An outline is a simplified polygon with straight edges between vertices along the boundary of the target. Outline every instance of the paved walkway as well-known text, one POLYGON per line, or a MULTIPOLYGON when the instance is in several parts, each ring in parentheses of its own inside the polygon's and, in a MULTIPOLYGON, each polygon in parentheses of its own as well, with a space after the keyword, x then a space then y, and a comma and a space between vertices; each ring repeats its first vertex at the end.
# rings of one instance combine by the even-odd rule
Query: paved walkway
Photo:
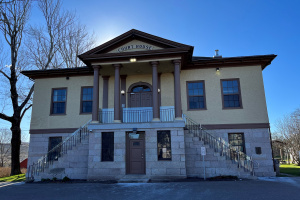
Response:
POLYGON ((91 183, 36 183, 16 185, 10 185, 3 187, 0 186, 0 200, 37 199, 45 200, 68 199, 74 200, 81 199, 107 199, 111 200, 124 199, 144 200, 151 199, 158 200, 162 199, 173 200, 182 199, 186 200, 193 199, 204 199, 233 200, 237 199, 248 200, 260 199, 273 200, 280 199, 299 200, 299 196, 300 178, 282 177, 258 180, 232 181, 210 181, 188 182, 149 183, 125 183, 113 184, 91 183))

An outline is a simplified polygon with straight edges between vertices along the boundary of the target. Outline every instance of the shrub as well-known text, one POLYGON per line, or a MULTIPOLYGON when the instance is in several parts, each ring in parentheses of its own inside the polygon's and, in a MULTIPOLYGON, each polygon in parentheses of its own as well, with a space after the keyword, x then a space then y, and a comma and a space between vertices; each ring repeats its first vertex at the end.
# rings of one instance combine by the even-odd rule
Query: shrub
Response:
POLYGON ((0 167, 0 178, 5 177, 6 177, 10 176, 11 168, 7 167, 0 167))
MULTIPOLYGON (((11 170, 11 168, 9 167, 0 167, 0 178, 5 177, 6 177, 10 176, 11 170)), ((22 174, 26 174, 27 170, 28 169, 22 168, 21 171, 22 174)))
POLYGON ((70 177, 69 179, 66 175, 62 180, 64 182, 70 181, 70 177))

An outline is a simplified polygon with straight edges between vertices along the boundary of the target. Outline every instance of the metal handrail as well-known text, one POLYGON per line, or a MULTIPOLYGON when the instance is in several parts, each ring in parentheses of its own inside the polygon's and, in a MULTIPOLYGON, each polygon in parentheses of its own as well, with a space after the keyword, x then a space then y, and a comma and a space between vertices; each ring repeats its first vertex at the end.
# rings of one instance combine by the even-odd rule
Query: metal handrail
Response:
POLYGON ((67 154, 68 150, 72 150, 73 147, 80 143, 88 136, 89 132, 87 128, 87 127, 91 121, 90 119, 87 123, 82 126, 69 136, 60 143, 53 148, 43 156, 35 163, 32 164, 28 166, 26 176, 27 180, 33 180, 34 176, 38 176, 40 172, 45 172, 43 171, 51 165, 52 165, 54 161, 58 160, 58 158, 64 156, 62 155, 67 154))
POLYGON ((236 148, 229 144, 228 142, 221 138, 217 138, 208 133, 206 129, 198 123, 193 120, 187 116, 183 114, 183 118, 185 122, 186 128, 190 131, 188 132, 194 134, 194 137, 199 137, 200 140, 204 142, 204 144, 209 146, 211 148, 216 152, 220 154, 220 156, 225 156, 226 160, 230 160, 238 165, 238 168, 243 168, 244 170, 245 171, 250 172, 253 177, 255 175, 254 170, 255 167, 256 169, 259 165, 257 162, 253 161, 252 157, 251 157, 240 151, 236 148))

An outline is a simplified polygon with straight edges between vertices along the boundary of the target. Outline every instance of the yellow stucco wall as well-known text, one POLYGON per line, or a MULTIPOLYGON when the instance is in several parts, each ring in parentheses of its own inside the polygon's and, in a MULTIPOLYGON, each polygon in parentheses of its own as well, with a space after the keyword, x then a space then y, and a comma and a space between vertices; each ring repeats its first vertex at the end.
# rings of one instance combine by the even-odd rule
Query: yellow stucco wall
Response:
MULTIPOLYGON (((214 68, 209 69, 187 70, 181 70, 181 85, 182 107, 183 112, 199 123, 206 124, 227 124, 250 123, 269 123, 268 118, 263 83, 262 72, 260 66, 251 66, 247 67, 231 67, 221 68, 218 74, 214 68), (240 81, 243 109, 232 109, 226 110, 222 109, 222 101, 220 79, 228 79, 231 78, 239 78, 240 81), (194 81, 197 80, 205 80, 205 89, 207 110, 195 111, 187 111, 186 81, 194 81)), ((39 79, 35 80, 35 90, 33 102, 31 125, 31 129, 45 129, 68 128, 76 128, 91 119, 91 114, 80 115, 80 100, 81 86, 93 86, 93 76, 77 76, 71 77, 67 81, 65 77, 59 78, 53 78, 39 79), (51 93, 52 89, 61 87, 67 87, 67 104, 66 115, 56 116, 50 116, 51 93)), ((163 73, 161 76, 161 106, 174 106, 174 77, 172 73, 163 73)), ((128 98, 127 92, 131 84, 141 81, 152 84, 152 74, 146 75, 137 75, 127 76, 126 83, 126 98, 128 98)), ((108 108, 114 108, 114 76, 109 77, 109 87, 108 108)), ((100 85, 99 90, 100 94, 99 101, 99 107, 102 108, 103 80, 100 76, 100 85)), ((126 101, 128 106, 128 99, 126 101)))
POLYGON ((80 109, 80 100, 81 86, 93 86, 93 76, 77 76, 75 77, 71 77, 67 81, 65 77, 59 78, 35 79, 35 85, 34 92, 32 113, 31 120, 31 129, 44 129, 67 128, 77 128, 82 125, 86 122, 91 119, 91 114, 79 115, 80 109), (60 88, 62 87, 67 87, 67 100, 66 115, 56 115, 50 116, 50 110, 52 88, 60 88))
POLYGON ((227 124, 250 123, 269 123, 266 105, 261 66, 250 66, 248 67, 232 67, 220 68, 220 72, 216 72, 215 68, 196 70, 181 70, 181 75, 182 108, 184 113, 185 113, 197 122, 204 124, 227 124), (240 83, 243 109, 222 109, 222 100, 220 79, 229 79, 232 78, 240 78, 240 83), (186 82, 188 80, 192 81, 195 80, 205 80, 205 89, 207 110, 195 111, 187 111, 186 82))

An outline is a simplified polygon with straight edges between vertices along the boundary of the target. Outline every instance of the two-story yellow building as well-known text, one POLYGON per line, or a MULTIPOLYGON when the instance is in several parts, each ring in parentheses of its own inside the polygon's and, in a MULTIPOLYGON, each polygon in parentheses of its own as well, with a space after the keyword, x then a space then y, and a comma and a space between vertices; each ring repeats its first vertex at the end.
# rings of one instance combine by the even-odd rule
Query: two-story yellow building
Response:
POLYGON ((62 178, 66 176, 73 179, 124 180, 131 178, 158 179, 232 175, 240 177, 263 176, 274 176, 268 114, 266 104, 262 71, 277 55, 269 55, 234 57, 223 57, 217 54, 212 57, 193 57, 193 47, 165 39, 133 29, 79 56, 86 66, 77 68, 23 71, 22 73, 35 81, 35 85, 30 132, 29 160, 27 177, 36 179, 57 177, 62 178))

